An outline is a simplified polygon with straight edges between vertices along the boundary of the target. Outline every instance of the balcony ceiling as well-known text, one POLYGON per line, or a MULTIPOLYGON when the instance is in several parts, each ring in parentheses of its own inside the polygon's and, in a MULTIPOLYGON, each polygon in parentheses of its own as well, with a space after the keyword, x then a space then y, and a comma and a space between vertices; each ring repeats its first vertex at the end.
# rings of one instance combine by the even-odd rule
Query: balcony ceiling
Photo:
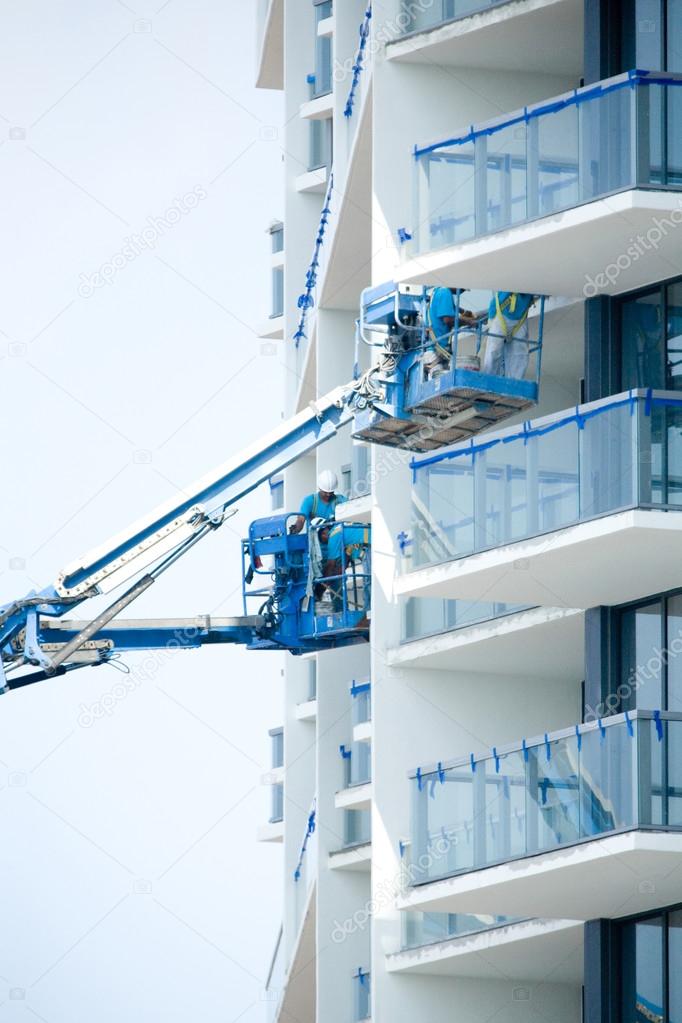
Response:
POLYGON ((682 514, 677 512, 635 510, 614 514, 449 562, 416 570, 396 579, 396 592, 403 595, 473 600, 512 602, 585 609, 601 605, 616 605, 679 586, 679 565, 682 559, 682 514))
POLYGON ((679 221, 680 197, 676 192, 629 190, 546 217, 477 239, 419 255, 405 262, 396 272, 395 279, 401 283, 496 289, 590 299, 597 294, 617 294, 632 290, 682 273, 682 226, 679 221), (639 235, 645 238, 641 255, 627 254, 639 235), (676 222, 668 219, 674 211, 676 222))
POLYGON ((583 922, 563 920, 527 920, 519 923, 404 951, 386 957, 386 964, 389 972, 497 980, 501 975, 528 982, 544 981, 551 976, 553 983, 581 983, 583 976, 583 922))
POLYGON ((582 920, 601 918, 617 918, 645 912, 679 902, 682 888, 682 834, 633 831, 518 860, 414 888, 399 903, 401 909, 417 909, 429 912, 471 913, 582 920))
POLYGON ((579 0, 512 0, 431 30, 415 34, 387 45, 387 58, 403 62, 486 68, 497 70, 526 71, 581 76, 583 65, 583 3, 579 0))
POLYGON ((415 667, 455 672, 513 675, 542 678, 557 678, 557 674, 569 681, 579 678, 583 670, 584 616, 580 610, 553 608, 532 608, 487 622, 416 640, 388 651, 388 664, 397 667, 415 667))

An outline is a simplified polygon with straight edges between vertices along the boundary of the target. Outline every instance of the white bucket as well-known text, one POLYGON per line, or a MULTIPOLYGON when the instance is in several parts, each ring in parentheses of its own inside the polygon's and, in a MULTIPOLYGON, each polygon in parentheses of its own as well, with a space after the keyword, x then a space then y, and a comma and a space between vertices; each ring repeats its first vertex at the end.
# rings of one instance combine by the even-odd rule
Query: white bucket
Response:
POLYGON ((480 372, 480 357, 477 355, 465 355, 464 354, 456 356, 456 370, 464 370, 472 372, 480 372))

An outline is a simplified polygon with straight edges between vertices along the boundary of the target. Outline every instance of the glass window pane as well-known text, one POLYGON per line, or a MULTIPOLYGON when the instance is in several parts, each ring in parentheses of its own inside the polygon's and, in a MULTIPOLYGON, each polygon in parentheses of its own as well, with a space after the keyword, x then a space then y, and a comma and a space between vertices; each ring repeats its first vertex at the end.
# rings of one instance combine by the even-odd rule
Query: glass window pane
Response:
POLYGON ((522 752, 514 752, 499 757, 499 772, 494 760, 479 764, 477 770, 485 769, 485 855, 480 857, 483 862, 489 863, 525 854, 525 764, 522 752))
POLYGON ((526 126, 518 123, 488 136, 486 169, 487 185, 487 231, 492 232, 522 221, 526 219, 526 126))
POLYGON ((665 90, 667 105, 666 162, 666 185, 671 186, 682 186, 682 135, 679 128, 682 117, 682 86, 668 86, 665 90))
POLYGON ((662 299, 660 289, 656 290, 626 301, 621 304, 622 353, 621 385, 623 389, 651 387, 655 389, 665 389, 662 353, 662 299))
POLYGON ((682 595, 677 595, 668 599, 667 604, 667 698, 665 709, 675 712, 682 712, 682 595))
POLYGON ((682 281, 668 286, 666 307, 667 319, 666 327, 667 347, 666 353, 667 361, 667 387, 674 390, 682 389, 682 281))
POLYGON ((669 1023, 682 1023, 682 910, 675 910, 668 915, 668 956, 669 996, 668 1015, 669 1023))
POLYGON ((571 105, 558 112, 544 115, 537 119, 538 171, 538 215, 543 216, 575 204, 579 200, 578 181, 578 106, 571 105))
MULTIPOLYGON (((682 72, 682 0, 667 0, 666 4, 667 22, 667 30, 666 34, 667 48, 665 70, 673 72, 682 72)), ((647 67, 638 63, 638 67, 647 67)))
POLYGON ((538 530, 542 532, 556 529, 576 521, 579 513, 578 476, 578 458, 579 432, 576 424, 571 424, 544 435, 533 438, 528 443, 529 455, 529 501, 533 492, 533 471, 531 459, 536 458, 537 476, 538 530))
POLYGON ((646 709, 660 709, 662 705, 660 651, 662 647, 662 605, 660 601, 656 601, 622 612, 621 619, 620 651, 621 655, 621 685, 619 690, 622 695, 621 710, 646 709))
MULTIPOLYGON (((666 721, 665 726, 667 764, 667 805, 665 809, 665 824, 678 827, 682 826, 682 721, 677 721, 666 721)), ((679 1021, 682 1023, 682 1013, 679 1021)))
POLYGON ((657 1020, 663 1021, 663 917, 653 917, 645 920, 629 923, 622 928, 622 950, 621 989, 622 993, 621 1016, 622 1021, 657 1020))
POLYGON ((637 750, 636 733, 631 737, 624 722, 606 727, 603 736, 599 728, 583 733, 580 759, 581 769, 581 837, 587 837, 628 827, 637 823, 637 793, 636 776, 637 750))
POLYGON ((633 66, 646 70, 663 70, 662 53, 663 26, 662 21, 661 0, 636 0, 635 13, 636 62, 633 66))
POLYGON ((636 418, 632 415, 629 406, 611 409, 592 419, 587 419, 580 434, 581 451, 580 464, 581 471, 580 518, 584 519, 634 505, 637 501, 636 485, 635 436, 636 418))
POLYGON ((424 156, 422 165, 429 178, 428 208, 429 238, 426 248, 436 249, 471 239, 475 233, 474 198, 474 146, 472 142, 424 156))
POLYGON ((528 833, 530 850, 539 850, 577 841, 579 834, 579 789, 577 740, 572 738, 550 742, 550 758, 548 760, 546 745, 532 748, 529 752, 528 773, 528 833))

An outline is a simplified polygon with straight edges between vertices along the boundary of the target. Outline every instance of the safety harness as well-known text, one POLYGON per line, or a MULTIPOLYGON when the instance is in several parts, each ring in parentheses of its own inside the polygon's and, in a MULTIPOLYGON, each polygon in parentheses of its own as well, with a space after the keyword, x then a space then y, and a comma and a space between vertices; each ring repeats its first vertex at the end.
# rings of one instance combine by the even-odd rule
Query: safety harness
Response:
POLYGON ((527 319, 531 303, 528 306, 523 314, 515 324, 511 332, 507 328, 507 322, 504 316, 504 312, 508 309, 511 313, 515 312, 517 299, 517 293, 510 294, 501 304, 499 298, 499 294, 495 292, 496 316, 505 330, 506 339, 512 339, 527 319))

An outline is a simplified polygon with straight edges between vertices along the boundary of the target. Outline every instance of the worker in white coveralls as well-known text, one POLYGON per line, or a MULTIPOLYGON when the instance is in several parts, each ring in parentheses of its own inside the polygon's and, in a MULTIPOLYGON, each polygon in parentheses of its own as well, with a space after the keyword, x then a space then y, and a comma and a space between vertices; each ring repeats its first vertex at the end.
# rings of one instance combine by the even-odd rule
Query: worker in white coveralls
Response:
POLYGON ((490 303, 488 314, 488 328, 486 349, 482 369, 483 373, 515 379, 523 379, 529 362, 528 315, 536 296, 523 293, 495 292, 490 303))

